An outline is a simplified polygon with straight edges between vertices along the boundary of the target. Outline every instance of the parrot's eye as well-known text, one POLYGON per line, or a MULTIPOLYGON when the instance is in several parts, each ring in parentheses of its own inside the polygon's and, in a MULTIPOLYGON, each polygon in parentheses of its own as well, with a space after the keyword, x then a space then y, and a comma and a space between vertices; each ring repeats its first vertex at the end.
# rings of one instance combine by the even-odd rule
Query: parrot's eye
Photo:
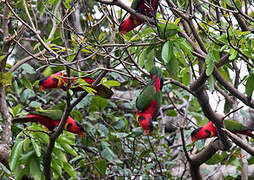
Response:
POLYGON ((205 130, 205 131, 209 136, 210 137, 211 136, 211 132, 209 130, 205 130))
POLYGON ((39 82, 39 86, 40 86, 44 83, 46 79, 48 79, 49 76, 42 78, 39 82))
POLYGON ((196 129, 191 133, 191 136, 193 136, 197 134, 201 129, 201 127, 196 129))
POLYGON ((51 79, 56 82, 57 84, 59 80, 60 79, 55 78, 51 79))
POLYGON ((139 116, 138 121, 145 120, 145 117, 143 116, 139 116))
POLYGON ((69 129, 72 125, 71 123, 67 123, 67 128, 65 129, 69 129))

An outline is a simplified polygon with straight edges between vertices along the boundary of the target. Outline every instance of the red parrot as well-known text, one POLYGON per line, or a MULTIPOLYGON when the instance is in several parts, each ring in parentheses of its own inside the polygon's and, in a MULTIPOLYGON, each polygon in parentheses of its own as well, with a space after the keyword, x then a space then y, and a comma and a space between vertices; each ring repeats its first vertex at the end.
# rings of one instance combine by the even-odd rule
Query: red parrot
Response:
MULTIPOLYGON (((13 123, 17 123, 34 122, 43 125, 48 128, 51 132, 52 131, 59 125, 63 112, 60 110, 40 110, 42 111, 32 112, 28 114, 24 117, 20 117, 13 119, 13 123)), ((81 137, 83 137, 85 131, 81 124, 73 119, 73 118, 69 116, 66 123, 63 129, 76 134, 77 134, 81 137)))
POLYGON ((145 87, 137 98, 136 101, 136 107, 137 109, 136 114, 136 118, 139 124, 144 130, 146 135, 149 135, 153 130, 153 124, 152 120, 155 120, 159 111, 162 99, 162 95, 161 91, 163 86, 163 77, 162 70, 157 67, 153 67, 150 72, 151 79, 152 79, 150 84, 145 87))
MULTIPOLYGON (((132 5, 131 3, 131 8, 144 15, 149 17, 153 17, 156 14, 159 2, 159 0, 133 0, 132 5)), ((120 24, 119 30, 121 35, 123 35, 128 32, 130 31, 139 25, 143 23, 143 21, 138 19, 136 16, 131 14, 131 15, 120 24)))
MULTIPOLYGON (((191 136, 192 142, 194 142, 200 139, 204 139, 212 137, 218 136, 216 128, 214 124, 210 121, 207 124, 199 128, 192 131, 191 136)), ((245 126, 236 120, 226 119, 224 121, 225 128, 233 133, 239 134, 246 135, 250 137, 254 138, 254 134, 252 134, 252 129, 245 126)))
MULTIPOLYGON (((39 81, 39 90, 42 91, 46 89, 60 88, 64 90, 66 90, 68 81, 68 79, 66 76, 66 72, 64 71, 60 71, 56 73, 49 76, 45 77, 39 81)), ((109 98, 113 95, 113 91, 109 88, 101 84, 93 88, 96 90, 96 95, 98 95, 104 98, 110 99, 109 98)), ((96 80, 89 78, 81 78, 84 80, 89 84, 91 84, 96 80)), ((80 91, 84 91, 84 89, 80 87, 72 87, 74 88, 70 88, 75 92, 80 91)), ((75 82, 78 78, 72 78, 71 80, 71 84, 76 86, 75 82)))

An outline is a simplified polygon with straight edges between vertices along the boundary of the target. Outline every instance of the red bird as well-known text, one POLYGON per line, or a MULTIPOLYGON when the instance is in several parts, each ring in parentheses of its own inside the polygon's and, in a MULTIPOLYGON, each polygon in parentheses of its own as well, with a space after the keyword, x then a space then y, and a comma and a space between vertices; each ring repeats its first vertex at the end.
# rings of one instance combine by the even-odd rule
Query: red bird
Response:
POLYGON ((145 87, 137 98, 136 101, 136 109, 137 107, 136 115, 136 119, 145 132, 146 135, 149 135, 153 130, 153 120, 155 120, 161 105, 162 98, 162 94, 161 90, 163 86, 163 77, 162 70, 157 67, 153 67, 150 72, 150 75, 152 79, 150 84, 145 87))
MULTIPOLYGON (((39 81, 39 90, 42 91, 46 89, 60 88, 64 90, 68 89, 67 88, 68 79, 66 76, 66 75, 65 71, 60 71, 56 73, 49 76, 45 77, 39 81)), ((93 88, 96 90, 96 95, 98 95, 104 98, 110 99, 109 98, 113 95, 113 91, 107 87, 101 84, 93 88)), ((89 78, 81 78, 84 80, 89 84, 91 84, 96 80, 89 78)), ((80 87, 72 87, 74 88, 70 88, 75 92, 80 91, 84 91, 84 89, 80 87)), ((75 82, 78 78, 73 78, 69 81, 71 81, 71 85, 76 85, 75 82)))
MULTIPOLYGON (((144 15, 149 17, 153 17, 156 14, 159 2, 159 0, 134 0, 132 3, 131 8, 144 15)), ((131 14, 131 15, 120 24, 119 30, 121 35, 123 35, 128 32, 130 31, 139 25, 143 23, 143 21, 139 19, 134 15, 131 14)))
MULTIPOLYGON (((32 112, 30 113, 24 117, 15 118, 13 121, 13 123, 17 123, 34 122, 43 125, 48 128, 51 132, 52 131, 59 125, 63 112, 60 110, 40 110, 42 111, 32 112)), ((66 123, 63 129, 76 134, 77 134, 81 137, 85 136, 84 135, 85 130, 84 129, 79 122, 75 121, 72 117, 69 116, 66 123)))
MULTIPOLYGON (((199 128, 194 130, 191 134, 192 143, 200 139, 204 139, 212 137, 218 136, 216 128, 214 124, 210 121, 207 124, 199 128)), ((253 129, 249 128, 245 126, 236 120, 226 119, 224 121, 225 128, 230 131, 237 134, 247 135, 248 136, 254 138, 254 134, 252 134, 253 129)))

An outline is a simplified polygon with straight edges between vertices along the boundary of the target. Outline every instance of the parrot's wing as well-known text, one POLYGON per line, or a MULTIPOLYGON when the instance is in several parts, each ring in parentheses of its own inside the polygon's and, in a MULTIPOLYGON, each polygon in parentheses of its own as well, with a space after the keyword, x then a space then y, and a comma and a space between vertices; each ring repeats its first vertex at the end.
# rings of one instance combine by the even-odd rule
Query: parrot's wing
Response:
POLYGON ((235 120, 227 119, 225 119, 224 122, 225 128, 230 131, 234 132, 235 131, 241 131, 248 130, 251 129, 245 126, 241 123, 235 120))
POLYGON ((53 120, 61 120, 62 114, 63 116, 63 111, 61 110, 40 110, 38 111, 33 111, 29 113, 33 114, 43 116, 53 120))
POLYGON ((154 86, 150 85, 149 85, 147 86, 146 86, 137 98, 136 101, 136 107, 139 111, 143 112, 146 108, 148 108, 152 101, 153 100, 156 98, 156 90, 154 86))

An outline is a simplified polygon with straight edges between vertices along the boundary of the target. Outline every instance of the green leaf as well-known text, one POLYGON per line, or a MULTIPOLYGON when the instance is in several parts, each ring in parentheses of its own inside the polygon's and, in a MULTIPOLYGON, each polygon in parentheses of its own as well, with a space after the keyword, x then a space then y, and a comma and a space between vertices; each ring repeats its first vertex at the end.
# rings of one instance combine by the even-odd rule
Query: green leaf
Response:
POLYGON ((169 110, 167 113, 167 117, 168 116, 176 117, 177 116, 177 112, 176 111, 172 109, 173 110, 169 110))
POLYGON ((95 164, 95 165, 99 170, 100 171, 99 174, 105 175, 107 167, 107 163, 106 160, 102 159, 100 159, 96 161, 95 164))
MULTIPOLYGON (((95 95, 96 91, 96 90, 90 87, 82 85, 78 85, 82 88, 87 92, 93 95, 95 95)), ((73 94, 73 93, 72 92, 72 94, 73 94)))
POLYGON ((105 159, 111 162, 112 162, 115 157, 116 159, 116 156, 109 147, 105 147, 107 148, 103 149, 102 153, 101 151, 101 156, 105 159))
POLYGON ((12 109, 13 116, 16 117, 16 116, 20 110, 22 106, 23 105, 19 104, 14 107, 12 109))
POLYGON ((23 146, 24 140, 19 140, 21 141, 16 142, 12 149, 9 161, 9 165, 12 172, 13 171, 15 170, 18 163, 19 158, 22 152, 22 148, 23 146))
POLYGON ((35 74, 36 73, 33 67, 30 65, 26 63, 20 66, 20 68, 22 68, 24 72, 21 73, 23 74, 27 74, 25 73, 31 74, 35 74))
POLYGON ((125 127, 126 124, 125 121, 121 120, 119 120, 114 122, 113 121, 112 126, 117 129, 121 129, 125 127))
POLYGON ((116 86, 120 86, 122 84, 120 82, 113 80, 109 80, 104 83, 112 87, 116 86))
POLYGON ((168 39, 173 36, 177 34, 180 30, 179 26, 176 25, 176 24, 168 22, 164 23, 166 24, 158 24, 159 32, 159 37, 163 39, 168 39))
POLYGON ((64 162, 63 164, 63 168, 72 178, 76 179, 76 172, 74 168, 67 162, 64 162))
POLYGON ((154 63, 154 48, 152 47, 147 47, 147 49, 146 47, 142 53, 141 53, 138 64, 141 66, 139 67, 144 67, 145 65, 146 70, 149 71, 154 63))
POLYGON ((220 163, 223 159, 227 157, 226 151, 225 153, 224 151, 221 155, 217 153, 215 153, 208 161, 204 162, 209 165, 214 165, 220 163))
POLYGON ((230 53, 229 51, 230 55, 229 60, 234 60, 236 57, 238 53, 235 49, 231 48, 230 49, 230 53))
POLYGON ((109 132, 107 127, 100 123, 98 125, 99 132, 101 133, 101 136, 107 136, 109 132))
POLYGON ((59 165, 57 160, 53 159, 52 158, 51 165, 52 169, 59 175, 63 174, 62 173, 62 167, 59 165))
POLYGON ((123 138, 128 136, 130 134, 126 133, 122 133, 118 132, 120 133, 111 133, 111 135, 116 136, 118 138, 123 138))
POLYGON ((190 70, 189 68, 183 68, 180 72, 180 73, 182 76, 182 82, 183 84, 188 86, 190 82, 190 72, 189 74, 190 70))
POLYGON ((143 133, 143 131, 141 127, 137 127, 137 128, 132 129, 132 133, 134 137, 141 136, 143 133))
POLYGON ((105 108, 108 104, 108 100, 99 96, 94 96, 92 99, 91 104, 89 110, 91 112, 97 111, 100 112, 104 111, 105 108))
POLYGON ((209 76, 212 74, 215 66, 214 63, 214 58, 212 50, 209 50, 208 54, 207 55, 205 60, 206 68, 206 75, 209 76))
POLYGON ((219 62, 220 60, 220 52, 218 48, 215 48, 213 51, 213 55, 216 61, 219 62))
POLYGON ((63 163, 63 162, 67 162, 67 160, 64 152, 55 148, 53 149, 55 150, 53 150, 55 158, 57 158, 59 161, 63 163))
POLYGON ((33 90, 33 87, 30 81, 26 75, 23 75, 22 78, 22 82, 26 88, 28 88, 32 90, 33 90))
POLYGON ((43 72, 41 73, 45 76, 51 76, 49 75, 53 74, 54 71, 53 70, 51 66, 47 66, 49 67, 45 68, 43 72))
POLYGON ((169 41, 168 41, 164 43, 162 50, 162 59, 163 59, 165 64, 169 63, 172 58, 174 57, 173 50, 173 43, 172 43, 169 41))
POLYGON ((0 62, 6 58, 8 56, 6 55, 1 55, 0 58, 0 62))
POLYGON ((35 180, 40 180, 42 179, 41 174, 42 176, 42 172, 40 168, 40 160, 37 158, 34 157, 30 159, 29 162, 30 169, 30 173, 35 180))
POLYGON ((250 73, 250 74, 247 80, 245 88, 245 92, 249 98, 250 96, 251 98, 254 88, 254 73, 250 73))
POLYGON ((145 65, 144 65, 146 70, 149 72, 150 72, 150 71, 154 65, 154 49, 151 49, 148 53, 146 57, 145 65))
POLYGON ((23 176, 26 175, 28 176, 29 174, 29 169, 30 171, 29 166, 30 165, 26 166, 23 168, 22 169, 18 168, 15 169, 14 174, 15 180, 22 180, 23 176))
POLYGON ((81 78, 78 79, 77 79, 73 82, 76 84, 84 86, 92 86, 83 79, 81 78))
POLYGON ((189 44, 190 43, 186 41, 188 40, 183 39, 182 40, 179 44, 179 45, 184 52, 190 55, 191 55, 192 49, 194 48, 189 44))
POLYGON ((214 91, 215 90, 214 86, 215 82, 215 78, 211 75, 210 77, 209 75, 208 82, 208 86, 210 90, 210 91, 214 91))
POLYGON ((78 121, 82 121, 82 117, 83 119, 81 112, 77 110, 73 110, 71 113, 71 115, 74 119, 78 121))
POLYGON ((143 151, 142 151, 139 156, 139 159, 141 159, 148 156, 150 154, 151 150, 152 149, 147 149, 143 151))
POLYGON ((2 84, 2 86, 6 87, 12 85, 12 73, 11 72, 7 72, 7 73, 0 72, 0 84, 2 84))
POLYGON ((29 99, 30 98, 35 97, 34 91, 30 89, 25 89, 21 95, 20 100, 22 101, 20 102, 25 102, 26 103, 29 99))
POLYGON ((34 149, 38 158, 39 157, 41 156, 41 152, 40 147, 35 141, 32 137, 31 140, 31 141, 34 149))
POLYGON ((41 103, 36 101, 32 101, 29 105, 29 107, 34 108, 40 108, 41 107, 41 103))
POLYGON ((176 76, 179 72, 179 65, 177 60, 174 55, 173 53, 172 59, 166 64, 166 67, 169 73, 176 76))
POLYGON ((139 57, 138 65, 142 68, 143 68, 145 60, 147 53, 147 49, 149 48, 145 48, 142 52, 140 56, 139 57))
POLYGON ((71 154, 76 157, 78 156, 77 152, 68 144, 64 143, 61 143, 61 145, 67 153, 71 154))
POLYGON ((226 5, 232 8, 234 7, 234 6, 230 0, 225 0, 223 1, 227 4, 226 5))
POLYGON ((25 152, 24 151, 19 159, 20 162, 25 161, 29 161, 31 157, 35 155, 35 152, 32 148, 31 151, 25 152))

